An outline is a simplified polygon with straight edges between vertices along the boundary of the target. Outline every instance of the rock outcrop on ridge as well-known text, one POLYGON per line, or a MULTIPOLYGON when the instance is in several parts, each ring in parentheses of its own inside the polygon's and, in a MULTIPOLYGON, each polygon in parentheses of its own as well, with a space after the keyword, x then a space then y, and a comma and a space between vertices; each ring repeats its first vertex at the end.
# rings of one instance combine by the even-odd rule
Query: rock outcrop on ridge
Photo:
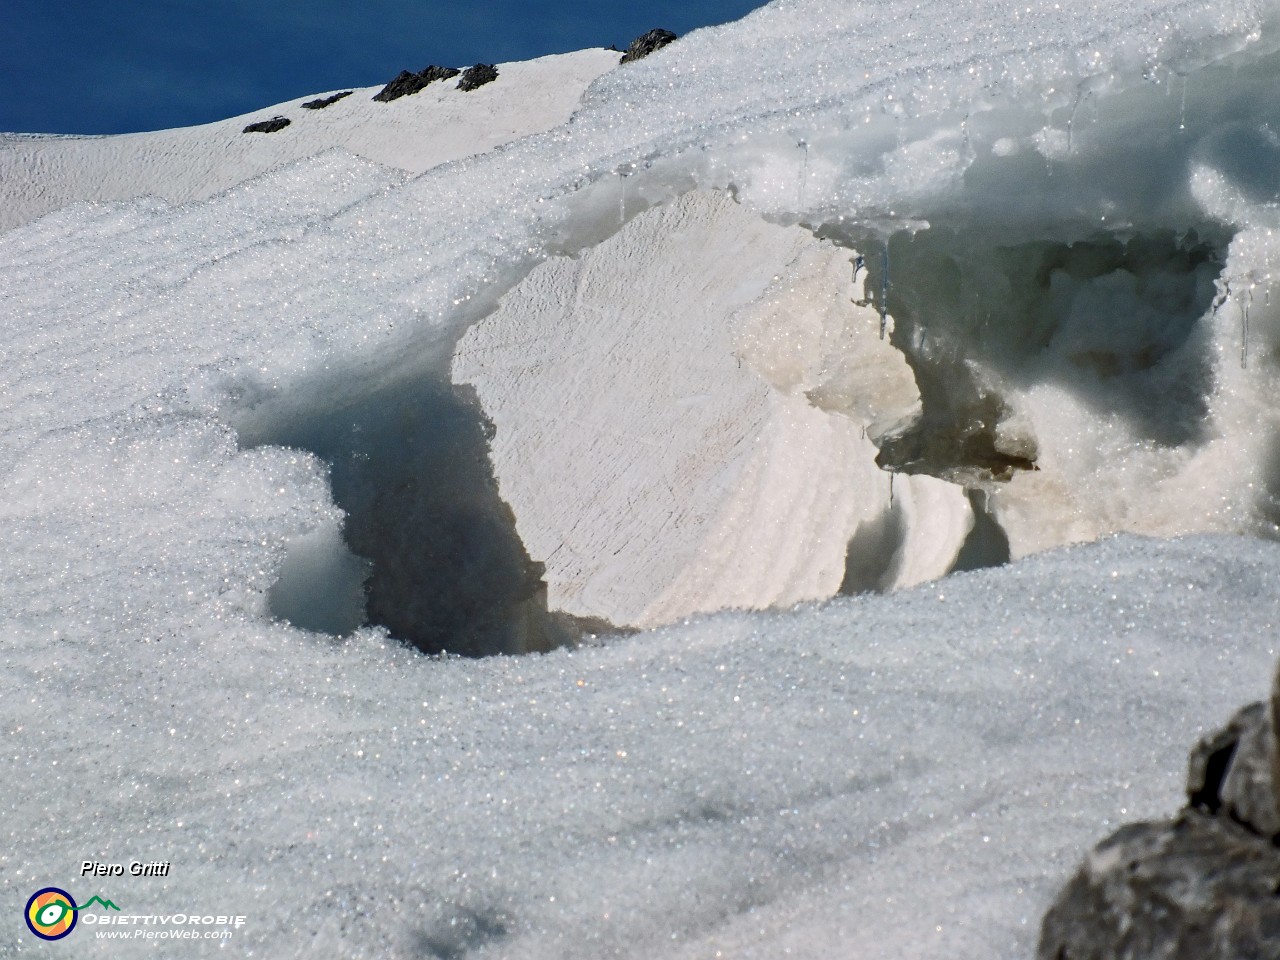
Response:
POLYGON ((466 92, 474 90, 488 83, 495 81, 499 75, 495 65, 479 63, 465 69, 457 85, 458 90, 466 92))
POLYGON ((619 62, 623 64, 643 58, 678 39, 677 34, 661 28, 656 28, 632 40, 619 62))
POLYGON ((378 93, 371 99, 381 102, 388 102, 419 92, 431 83, 440 80, 446 80, 458 75, 460 71, 455 68, 430 65, 416 74, 404 69, 378 93))
POLYGON ((272 133, 280 131, 291 124, 291 120, 283 116, 276 116, 266 120, 254 122, 244 126, 243 133, 272 133))
POLYGON ((1227 960, 1280 957, 1280 798, 1277 794, 1276 702, 1271 705, 1256 702, 1240 710, 1223 730, 1201 740, 1190 755, 1186 808, 1171 820, 1129 824, 1096 846, 1043 919, 1038 960, 1227 960))
POLYGON ((325 97, 303 102, 302 106, 304 109, 315 110, 326 108, 354 93, 353 89, 341 92, 325 97))

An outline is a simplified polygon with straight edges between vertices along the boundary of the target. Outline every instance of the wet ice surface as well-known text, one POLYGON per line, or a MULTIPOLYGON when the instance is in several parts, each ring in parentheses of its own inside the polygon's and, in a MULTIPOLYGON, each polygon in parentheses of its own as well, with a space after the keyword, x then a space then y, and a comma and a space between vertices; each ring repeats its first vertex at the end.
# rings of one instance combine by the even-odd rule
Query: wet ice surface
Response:
MULTIPOLYGON (((1265 695, 1277 628, 1280 548, 1256 540, 1218 537, 1175 542, 1127 538, 1042 555, 1009 567, 960 575, 890 597, 851 598, 793 612, 721 615, 589 648, 521 658, 431 660, 365 632, 339 644, 211 611, 173 637, 64 637, 29 629, 6 637, 4 782, 44 784, 44 789, 5 792, 6 894, 14 911, 35 886, 56 880, 92 894, 71 872, 89 854, 111 862, 156 855, 175 863, 169 878, 113 884, 107 892, 131 912, 194 905, 248 916, 235 952, 254 946, 262 955, 592 957, 832 955, 953 958, 1029 956, 1040 911, 1090 843, 1122 822, 1175 809, 1188 745, 1238 704, 1265 695)), ((79 931, 78 956, 116 955, 79 931)))
MULTIPOLYGON (((412 176, 336 151, 301 160, 187 206, 150 199, 67 208, 0 236, 0 631, 0 764, 6 916, 45 883, 72 889, 82 860, 169 859, 172 874, 101 891, 136 912, 212 910, 250 918, 233 950, 269 956, 576 957, 762 956, 1011 957, 1030 953, 1039 912, 1085 848, 1118 823, 1176 807, 1185 753, 1200 732, 1264 693, 1274 653, 1278 548, 1236 535, 1163 541, 1126 537, 940 581, 893 596, 846 599, 794 612, 721 614, 570 652, 476 661, 428 659, 369 626, 340 640, 288 626, 277 615, 340 632, 360 618, 360 563, 339 547, 339 536, 431 536, 432 500, 404 494, 403 473, 439 451, 403 451, 397 437, 428 438, 414 400, 446 389, 454 347, 540 264, 612 245, 661 278, 663 236, 630 250, 645 210, 697 190, 725 192, 754 215, 865 253, 872 331, 880 318, 921 388, 922 419, 886 447, 983 508, 990 541, 1012 556, 1113 531, 1267 533, 1277 521, 1276 322, 1270 291, 1275 242, 1274 39, 1257 4, 1067 3, 1053 9, 997 3, 851 4, 779 1, 736 25, 702 32, 594 83, 572 123, 412 176)), ((786 382, 788 330, 769 327, 748 352, 755 368, 786 382)), ((858 402, 840 378, 802 395, 826 416, 858 402)), ((606 371, 567 366, 591 392, 612 386, 606 371)), ((143 140, 103 138, 113 164, 143 140)), ((108 955, 84 926, 77 955, 108 955)), ((485 427, 480 413, 453 432, 470 438, 485 427)), ((582 497, 596 488, 584 455, 582 497)), ((768 523, 767 497, 748 520, 768 523)))

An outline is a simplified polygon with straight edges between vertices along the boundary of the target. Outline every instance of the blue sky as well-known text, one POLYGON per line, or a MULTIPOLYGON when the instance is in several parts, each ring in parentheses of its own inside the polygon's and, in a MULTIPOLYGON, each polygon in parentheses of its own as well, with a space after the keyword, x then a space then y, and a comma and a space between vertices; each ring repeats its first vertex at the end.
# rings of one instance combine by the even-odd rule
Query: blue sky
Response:
POLYGON ((657 25, 682 34, 699 26, 733 20, 762 4, 764 0, 648 0, 644 5, 574 0, 495 0, 477 3, 411 0, 0 0, 0 132, 115 133, 186 125, 224 118, 313 92, 384 82, 403 69, 419 70, 430 63, 455 66, 522 59, 591 46, 625 45, 631 38, 657 25))

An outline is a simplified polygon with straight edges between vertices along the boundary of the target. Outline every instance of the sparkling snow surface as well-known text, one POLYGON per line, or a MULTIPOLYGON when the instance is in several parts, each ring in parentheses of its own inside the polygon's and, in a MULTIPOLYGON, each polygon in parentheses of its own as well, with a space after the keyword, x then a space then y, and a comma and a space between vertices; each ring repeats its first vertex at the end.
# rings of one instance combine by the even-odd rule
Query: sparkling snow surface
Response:
MULTIPOLYGON (((1187 747, 1236 705, 1265 695, 1277 628, 1280 549, 1260 541, 1217 537, 1176 542, 1124 539, 1040 555, 1008 568, 970 573, 894 595, 844 600, 791 613, 727 614, 568 653, 474 661, 429 659, 365 632, 335 644, 207 602, 148 643, 139 627, 66 637, 32 624, 5 638, 4 905, 13 925, 29 892, 53 882, 84 898, 101 892, 129 912, 233 912, 249 919, 227 948, 235 955, 560 958, 637 957, 809 957, 976 958, 1029 956, 1040 912, 1087 846, 1123 821, 1166 813, 1177 806, 1187 747), (170 859, 168 879, 79 879, 81 860, 170 859)), ((86 606, 29 617, 76 627, 95 618, 92 561, 71 569, 86 606)), ((87 924, 73 933, 77 957, 135 955, 139 949, 94 940, 87 924)), ((155 607, 162 588, 138 586, 113 599, 121 622, 129 605, 155 607)), ((233 552, 202 528, 197 555, 233 552)), ((0 949, 37 953, 19 927, 0 949)))
MULTIPOLYGON (((6 231, 0 246, 0 788, 5 954, 41 952, 15 918, 41 885, 112 898, 128 913, 238 913, 248 919, 225 949, 265 957, 1027 957, 1047 900, 1087 847, 1116 824, 1176 807, 1185 754, 1197 734, 1266 692, 1280 614, 1280 547, 1245 535, 1276 531, 1279 304, 1271 306, 1280 169, 1276 12, 1270 4, 777 1, 734 25, 695 33, 644 61, 614 70, 598 50, 516 66, 470 97, 467 119, 445 112, 446 89, 383 106, 362 91, 273 135, 240 135, 241 123, 125 137, 0 143, 6 231), (445 597, 489 575, 526 616, 520 577, 476 567, 475 532, 509 521, 547 573, 551 607, 667 627, 542 656, 428 659, 363 620, 363 586, 397 567, 395 553, 365 565, 342 542, 429 542, 463 502, 483 515, 457 534, 445 597), (997 524, 1012 556, 1116 532, 1217 534, 1165 541, 1126 535, 904 590, 797 609, 679 619, 687 612, 827 596, 839 587, 840 543, 877 518, 886 528, 864 582, 847 582, 863 558, 849 551, 844 587, 893 586, 946 570, 971 523, 997 524), (449 388, 450 371, 475 389, 449 401, 467 436, 493 434, 494 482, 512 509, 477 506, 438 476, 411 474, 436 436, 421 403, 449 388), (607 401, 610 415, 577 436, 602 443, 614 418, 624 434, 672 448, 614 486, 617 450, 575 447, 573 433, 519 470, 524 391, 566 425, 607 401), (608 325, 610 298, 651 296, 638 279, 681 287, 680 265, 731 300, 679 315, 618 303, 633 340, 608 325), (756 421, 776 454, 698 462, 716 424, 745 439, 756 421), (634 494, 654 507, 635 521, 657 542, 609 561, 625 514, 591 511, 634 494), (168 878, 81 880, 83 860, 171 860, 168 878), (553 376, 535 382, 484 371, 482 347, 518 357, 523 342, 553 376), (540 535, 596 552, 578 581, 540 535), (572 605, 604 579, 633 593, 599 608, 572 605), (900 473, 894 505, 874 472, 875 443, 900 473), (589 321, 623 354, 592 362, 589 321), (559 314, 547 306, 577 277, 583 297, 559 314), (706 523, 676 524, 683 503, 706 504, 706 523), (698 235, 666 223, 703 204, 698 235), (837 324, 829 304, 862 297, 837 324), (693 487, 660 494, 685 467, 693 487)), ((72 936, 77 957, 140 953, 96 938, 87 913, 72 936)))

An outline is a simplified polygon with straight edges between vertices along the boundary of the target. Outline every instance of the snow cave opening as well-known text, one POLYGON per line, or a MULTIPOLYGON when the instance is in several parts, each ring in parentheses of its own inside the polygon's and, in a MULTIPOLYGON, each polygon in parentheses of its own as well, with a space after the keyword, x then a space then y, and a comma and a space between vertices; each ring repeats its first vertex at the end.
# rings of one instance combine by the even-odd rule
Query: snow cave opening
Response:
POLYGON ((429 373, 398 377, 379 387, 353 391, 346 385, 314 390, 316 402, 294 406, 290 414, 239 425, 242 442, 249 446, 269 444, 310 450, 329 465, 332 497, 346 515, 341 543, 293 545, 268 599, 273 614, 305 629, 339 635, 363 624, 377 625, 428 654, 449 653, 472 657, 546 651, 579 638, 582 625, 568 617, 548 613, 542 564, 530 558, 517 533, 513 513, 501 497, 488 458, 493 428, 471 391, 429 373))
POLYGON ((1075 240, 1040 239, 1006 244, 993 241, 986 231, 944 226, 892 235, 885 258, 867 257, 869 299, 884 306, 894 319, 892 340, 912 367, 921 395, 921 412, 910 424, 881 438, 878 464, 891 471, 930 474, 977 489, 1010 479, 1017 471, 1036 470, 1037 438, 1017 425, 1016 396, 1043 382, 1067 388, 1100 416, 1120 418, 1135 435, 1162 446, 1195 444, 1204 427, 1212 384, 1203 320, 1214 308, 1231 233, 1207 221, 1188 230, 1100 231, 1075 240), (883 282, 884 261, 892 265, 891 283, 883 282))

